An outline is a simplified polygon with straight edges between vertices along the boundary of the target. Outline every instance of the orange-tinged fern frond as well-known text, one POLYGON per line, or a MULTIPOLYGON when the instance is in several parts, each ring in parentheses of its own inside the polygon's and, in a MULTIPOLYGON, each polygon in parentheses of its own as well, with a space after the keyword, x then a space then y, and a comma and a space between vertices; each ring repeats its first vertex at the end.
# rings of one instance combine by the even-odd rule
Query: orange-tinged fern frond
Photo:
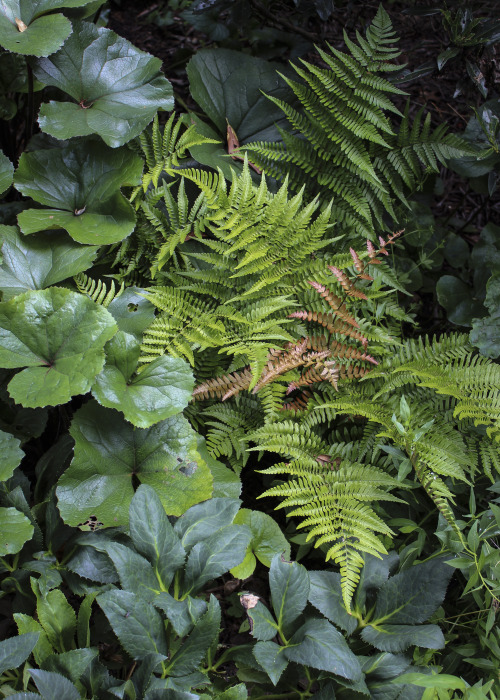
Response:
POLYGON ((325 286, 313 281, 307 281, 323 298, 328 304, 335 314, 358 329, 359 325, 353 317, 349 313, 346 308, 342 299, 336 295, 329 289, 325 286))
POLYGON ((211 379, 195 387, 193 394, 193 398, 199 400, 211 398, 220 398, 223 400, 236 395, 250 386, 252 379, 252 374, 250 369, 247 368, 239 372, 236 372, 211 379))
POLYGON ((367 298, 365 294, 356 288, 355 284, 353 283, 345 273, 334 266, 329 265, 328 268, 335 276, 347 295, 351 297, 367 300, 367 298))
POLYGON ((289 384, 287 390, 287 394, 302 386, 307 386, 312 384, 326 381, 332 385, 336 390, 338 387, 338 380, 341 373, 334 362, 326 362, 322 365, 318 365, 310 368, 297 380, 289 384))

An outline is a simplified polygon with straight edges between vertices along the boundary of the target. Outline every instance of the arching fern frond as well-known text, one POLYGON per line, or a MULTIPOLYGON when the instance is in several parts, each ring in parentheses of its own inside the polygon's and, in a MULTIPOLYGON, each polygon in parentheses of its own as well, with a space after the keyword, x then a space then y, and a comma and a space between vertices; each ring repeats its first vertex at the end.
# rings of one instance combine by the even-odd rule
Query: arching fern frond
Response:
POLYGON ((116 298, 120 296, 124 290, 125 286, 123 282, 117 290, 114 280, 112 280, 109 289, 102 280, 95 280, 91 278, 84 273, 80 273, 73 278, 79 292, 86 295, 96 303, 106 307, 116 298))

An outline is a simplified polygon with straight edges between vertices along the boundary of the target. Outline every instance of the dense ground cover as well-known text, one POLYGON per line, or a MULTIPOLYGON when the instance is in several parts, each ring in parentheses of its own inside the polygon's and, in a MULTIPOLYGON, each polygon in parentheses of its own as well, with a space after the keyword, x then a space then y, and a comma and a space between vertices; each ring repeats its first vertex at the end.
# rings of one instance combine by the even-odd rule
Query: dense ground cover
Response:
POLYGON ((404 2, 387 5, 296 1, 172 0, 138 8, 125 0, 105 5, 98 0, 4 0, 0 9, 0 243, 0 487, 0 689, 1 697, 170 699, 329 698, 497 698, 500 694, 499 594, 500 286, 500 105, 497 91, 500 24, 489 2, 435 6, 404 2))

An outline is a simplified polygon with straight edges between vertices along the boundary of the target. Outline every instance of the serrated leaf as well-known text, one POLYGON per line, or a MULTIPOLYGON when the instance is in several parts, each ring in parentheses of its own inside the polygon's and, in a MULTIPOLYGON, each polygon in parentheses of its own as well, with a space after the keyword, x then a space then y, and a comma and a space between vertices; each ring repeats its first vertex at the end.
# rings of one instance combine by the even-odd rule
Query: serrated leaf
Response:
MULTIPOLYGON (((2 195, 10 186, 12 184, 14 171, 14 166, 4 153, 0 149, 0 195, 2 195)), ((1 35, 1 16, 0 18, 0 37, 1 35)))
POLYGON ((14 612, 13 617, 18 629, 19 635, 24 635, 27 633, 36 633, 38 636, 38 640, 33 650, 33 655, 36 662, 40 667, 46 657, 53 653, 53 649, 42 626, 33 618, 28 615, 14 612))
POLYGON ((241 601, 247 610, 247 614, 250 620, 251 633, 254 638, 261 641, 269 641, 275 637, 279 631, 278 626, 271 613, 265 605, 259 600, 251 607, 245 600, 243 595, 241 601))
POLYGON ((132 206, 119 191, 122 185, 139 185, 143 166, 142 160, 128 149, 111 149, 94 139, 81 139, 68 146, 22 153, 14 178, 15 186, 21 193, 50 208, 26 209, 18 215, 18 222, 22 232, 28 234, 47 229, 65 228, 73 239, 81 243, 95 245, 110 244, 120 241, 133 231, 135 224, 135 214, 132 206))
POLYGON ((8 385, 9 394, 16 402, 26 407, 36 407, 66 403, 73 395, 88 392, 94 378, 104 364, 104 344, 117 332, 113 317, 104 308, 97 305, 85 296, 66 289, 52 287, 46 290, 28 292, 0 305, 0 366, 8 368, 26 368, 15 375, 8 385))
POLYGON ((21 666, 31 654, 39 638, 39 633, 35 632, 31 632, 0 641, 0 675, 6 671, 11 669, 15 669, 21 666))
POLYGON ((288 664, 288 660, 283 652, 285 648, 271 641, 259 641, 253 648, 253 653, 256 659, 269 676, 274 686, 276 686, 283 672, 286 668, 288 664))
POLYGON ((121 587, 125 590, 131 591, 144 600, 151 601, 161 592, 159 583, 154 573, 150 563, 143 557, 136 553, 131 548, 116 542, 108 542, 105 548, 108 555, 111 559, 117 571, 120 578, 121 587))
POLYGON ((339 675, 350 680, 356 680, 362 678, 362 671, 358 660, 348 646, 343 636, 326 620, 309 619, 293 636, 283 653, 291 661, 339 675))
POLYGON ((407 625, 377 624, 376 628, 369 625, 363 628, 361 635, 364 641, 372 645, 382 651, 386 651, 394 653, 402 652, 412 645, 432 649, 439 649, 444 648, 444 636, 440 629, 437 625, 407 625))
POLYGON ((75 275, 87 269, 92 265, 98 250, 97 246, 83 246, 75 242, 65 232, 39 233, 28 237, 20 235, 17 226, 0 226, 0 238, 3 242, 2 249, 3 262, 0 268, 0 290, 3 294, 3 301, 7 301, 17 295, 30 290, 43 289, 75 275))
POLYGON ((134 593, 125 591, 113 590, 104 593, 97 597, 97 601, 105 614, 119 640, 129 655, 136 660, 140 660, 150 653, 160 654, 166 658, 168 652, 162 618, 153 606, 137 597, 134 593))
POLYGON ((0 507, 0 531, 2 535, 0 539, 0 556, 14 554, 20 551, 25 543, 33 537, 34 528, 30 521, 25 515, 15 508, 11 507, 8 508, 0 507))
POLYGON ((218 530, 232 522, 241 504, 240 499, 224 498, 213 498, 208 501, 192 507, 177 520, 174 527, 174 531, 178 535, 185 550, 188 551, 197 543, 209 537, 218 530))
POLYGON ((33 68, 36 77, 45 84, 55 86, 73 98, 76 103, 51 101, 40 108, 39 123, 42 130, 60 140, 97 133, 110 146, 115 148, 124 144, 140 134, 152 119, 158 110, 171 110, 174 106, 172 85, 161 73, 161 60, 141 51, 132 44, 109 29, 99 28, 88 22, 75 22, 73 32, 62 48, 54 55, 35 61, 33 68))
POLYGON ((44 660, 42 668, 43 670, 60 674, 72 681, 73 683, 77 683, 88 667, 92 660, 97 658, 99 653, 97 648, 85 648, 81 649, 74 649, 63 653, 50 655, 44 660))
POLYGON ((184 641, 178 650, 169 661, 167 668, 168 674, 177 677, 185 676, 196 670, 216 637, 218 636, 221 619, 221 613, 220 606, 216 598, 211 594, 208 604, 208 607, 206 612, 196 623, 193 629, 189 635, 184 641))
POLYGON ((70 432, 75 441, 74 460, 59 481, 57 489, 58 506, 64 521, 73 526, 86 522, 91 515, 105 526, 128 525, 128 511, 134 492, 133 478, 150 485, 155 489, 166 511, 170 514, 179 516, 194 504, 211 496, 211 474, 196 450, 196 434, 182 415, 174 416, 147 429, 135 428, 116 411, 102 407, 94 401, 90 401, 75 413, 70 432))
POLYGON ((308 598, 310 585, 307 569, 296 562, 285 561, 280 555, 276 555, 272 561, 269 574, 269 583, 273 608, 279 627, 287 637, 294 622, 305 608, 308 598))
POLYGON ((378 621, 390 624, 415 624, 424 622, 436 611, 444 599, 448 583, 454 571, 440 559, 434 559, 423 563, 417 564, 389 578, 380 588, 374 613, 371 620, 372 625, 378 625, 378 621))
POLYGON ((147 485, 141 485, 135 493, 130 505, 130 534, 136 549, 150 561, 165 590, 167 590, 176 571, 183 566, 186 554, 166 514, 161 501, 155 490, 147 485))
POLYGON ((59 652, 64 652, 70 650, 73 646, 76 629, 76 616, 73 609, 60 589, 49 590, 45 595, 40 593, 37 583, 32 578, 32 584, 37 600, 37 617, 54 649, 59 652))
POLYGON ((194 378, 189 366, 182 358, 176 358, 166 355, 158 357, 134 377, 140 353, 140 342, 131 335, 120 332, 106 345, 106 363, 101 373, 97 376, 91 392, 101 405, 122 411, 126 419, 138 427, 145 428, 180 412, 188 405, 194 386, 194 378))
POLYGON ((80 576, 99 583, 115 583, 118 579, 116 571, 107 555, 90 547, 81 546, 66 564, 67 568, 80 576))
POLYGON ((166 592, 162 592, 153 602, 155 606, 164 611, 176 634, 180 637, 186 636, 200 618, 207 611, 207 605, 205 601, 199 598, 188 596, 182 600, 178 600, 166 592))
POLYGON ((249 577, 254 571, 257 559, 267 567, 271 565, 272 558, 277 554, 283 555, 287 559, 290 555, 290 545, 278 525, 271 516, 261 512, 242 508, 235 516, 234 523, 247 525, 253 534, 243 563, 231 570, 233 577, 244 579, 249 577))
POLYGON ((0 464, 0 481, 6 481, 11 477, 14 471, 21 461, 24 456, 24 452, 20 448, 20 441, 9 433, 4 432, 0 430, 0 453, 2 456, 0 464))
POLYGON ((34 681, 37 688, 40 692, 44 700, 61 700, 62 697, 65 700, 80 700, 81 697, 79 691, 71 681, 57 673, 45 671, 38 669, 31 669, 30 673, 34 681))
POLYGON ((183 591, 185 595, 198 592, 209 581, 214 579, 227 572, 242 561, 245 555, 246 549, 251 538, 251 531, 244 525, 227 525, 213 534, 202 542, 198 542, 190 551, 184 572, 183 591))
POLYGON ((358 625, 357 619, 347 613, 343 600, 341 586, 341 575, 335 572, 319 571, 309 571, 310 585, 309 600, 325 617, 336 625, 340 627, 350 635, 354 632, 358 625))

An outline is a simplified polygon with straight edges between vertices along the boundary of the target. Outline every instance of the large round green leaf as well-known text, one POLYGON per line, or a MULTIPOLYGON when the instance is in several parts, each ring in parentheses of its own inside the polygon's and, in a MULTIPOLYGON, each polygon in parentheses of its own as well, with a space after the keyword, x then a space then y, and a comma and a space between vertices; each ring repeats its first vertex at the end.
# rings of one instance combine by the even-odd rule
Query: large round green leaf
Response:
POLYGON ((41 106, 39 121, 41 129, 59 139, 64 139, 96 133, 111 147, 121 146, 139 134, 147 125, 159 109, 170 110, 174 107, 173 91, 170 82, 160 73, 161 61, 138 49, 130 43, 110 30, 86 22, 75 23, 73 33, 61 49, 51 57, 37 60, 34 65, 35 76, 44 83, 58 87, 74 99, 76 103, 62 102, 51 102, 41 106))
POLYGON ((51 209, 27 209, 19 214, 18 219, 21 230, 26 234, 46 229, 63 228, 78 242, 89 244, 108 244, 120 241, 132 232, 135 225, 135 215, 132 206, 119 191, 120 185, 135 185, 140 183, 142 171, 142 160, 126 148, 117 150, 109 148, 95 139, 81 139, 70 146, 22 153, 14 179, 16 189, 51 209))
POLYGON ((482 302, 474 296, 474 289, 456 277, 449 275, 444 275, 438 281, 436 287, 438 302, 445 308, 449 320, 453 323, 463 326, 471 326, 473 318, 484 315, 485 310, 482 302))
POLYGON ((8 508, 0 507, 0 531, 2 535, 0 539, 0 556, 16 553, 20 551, 25 543, 33 536, 34 528, 27 517, 17 509, 12 507, 8 508))
POLYGON ((88 297, 65 289, 53 287, 45 290, 28 292, 0 305, 0 368, 27 368, 15 375, 8 385, 9 395, 18 403, 26 407, 36 407, 66 403, 74 395, 86 393, 104 364, 104 344, 113 336, 117 329, 113 318, 107 310, 91 301, 88 297))
POLYGON ((20 448, 20 441, 12 435, 1 430, 0 431, 0 450, 1 454, 0 465, 0 481, 5 481, 11 477, 15 469, 20 463, 25 454, 20 448))
POLYGON ((283 555, 288 560, 290 556, 290 545, 280 528, 273 518, 265 513, 248 509, 242 509, 235 515, 234 524, 242 524, 248 526, 252 533, 252 538, 248 546, 243 562, 231 570, 232 575, 236 578, 244 579, 249 577, 255 569, 258 558, 265 566, 270 567, 273 557, 277 554, 283 555))
POLYGON ((71 33, 72 29, 71 22, 60 13, 54 14, 54 10, 65 8, 78 7, 88 4, 94 0, 1 0, 0 5, 0 45, 14 53, 44 57, 53 53, 59 49, 71 33))
POLYGON ((164 355, 158 358, 148 365, 136 376, 137 365, 140 354, 140 342, 129 334, 120 332, 110 340, 105 349, 106 355, 106 363, 102 371, 96 378, 92 391, 95 398, 104 406, 122 411, 126 419, 138 427, 145 428, 180 412, 186 407, 191 397, 194 386, 194 378, 189 366, 184 360, 164 355))
POLYGON ((59 481, 57 490, 58 506, 64 521, 76 527, 94 517, 105 526, 127 525, 129 507, 136 486, 144 482, 154 488, 168 514, 179 516, 193 505, 209 498, 212 493, 212 478, 209 470, 197 451, 197 436, 185 418, 179 414, 156 424, 148 429, 134 428, 119 412, 100 406, 96 401, 90 401, 75 413, 70 432, 75 441, 74 460, 59 481))
POLYGON ((3 261, 0 267, 0 290, 3 295, 2 299, 6 301, 26 291, 45 288, 88 269, 92 264, 98 250, 97 246, 84 246, 75 242, 64 232, 43 232, 30 236, 21 236, 17 227, 0 225, 0 242, 3 261))

